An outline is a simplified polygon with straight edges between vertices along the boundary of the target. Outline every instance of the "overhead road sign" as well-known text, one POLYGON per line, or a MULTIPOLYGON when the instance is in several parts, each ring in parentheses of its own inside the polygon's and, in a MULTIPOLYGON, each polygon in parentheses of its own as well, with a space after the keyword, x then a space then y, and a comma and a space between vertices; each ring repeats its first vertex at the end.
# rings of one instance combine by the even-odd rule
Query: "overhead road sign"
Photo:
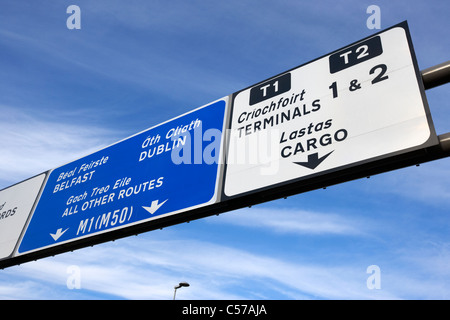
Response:
POLYGON ((224 180, 224 195, 229 198, 245 195, 289 184, 310 181, 318 178, 331 177, 339 171, 364 165, 388 158, 392 158, 438 144, 406 22, 404 22, 339 50, 234 94, 231 121, 231 134, 227 154, 227 163, 224 180))
POLYGON ((218 188, 223 139, 222 135, 227 102, 227 98, 224 98, 135 135, 87 156, 52 170, 35 210, 30 220, 17 251, 18 256, 62 245, 67 247, 71 243, 117 230, 143 224, 148 224, 155 220, 218 202, 218 188))
POLYGON ((0 268, 167 226, 200 218, 362 177, 450 156, 450 133, 436 137, 424 92, 424 84, 428 88, 448 82, 448 63, 425 70, 423 76, 419 73, 408 28, 404 22, 346 47, 149 129, 103 149, 31 179, 0 191, 0 214, 7 218, 3 224, 0 216, 0 268), (231 134, 223 134, 230 128, 231 134))

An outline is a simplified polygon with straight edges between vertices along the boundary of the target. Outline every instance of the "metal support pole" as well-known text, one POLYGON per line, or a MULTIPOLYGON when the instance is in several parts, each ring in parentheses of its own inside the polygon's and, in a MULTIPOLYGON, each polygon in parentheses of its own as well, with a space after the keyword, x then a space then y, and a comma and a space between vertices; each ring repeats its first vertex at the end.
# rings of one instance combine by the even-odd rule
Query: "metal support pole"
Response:
POLYGON ((439 140, 439 144, 441 149, 444 153, 450 154, 450 132, 448 133, 442 134, 438 136, 439 140))
POLYGON ((425 89, 430 89, 444 84, 450 82, 450 60, 440 64, 426 69, 421 71, 423 81, 425 89))
MULTIPOLYGON (((450 60, 445 62, 429 68, 425 69, 421 71, 423 81, 425 89, 430 89, 450 82, 450 60)), ((436 152, 436 158, 446 157, 450 156, 450 132, 446 133, 438 136, 439 142, 439 151, 436 152)))
POLYGON ((174 289, 174 293, 173 300, 175 300, 177 288, 178 289, 182 287, 189 287, 190 285, 189 283, 185 282, 180 282, 179 285, 175 286, 174 289))

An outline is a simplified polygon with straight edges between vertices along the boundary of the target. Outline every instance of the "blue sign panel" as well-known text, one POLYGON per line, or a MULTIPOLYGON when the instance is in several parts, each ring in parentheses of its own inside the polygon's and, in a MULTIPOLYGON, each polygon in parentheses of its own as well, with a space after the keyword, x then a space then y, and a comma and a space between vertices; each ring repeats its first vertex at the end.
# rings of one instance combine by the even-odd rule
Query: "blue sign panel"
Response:
POLYGON ((135 135, 99 151, 55 169, 50 174, 44 189, 18 249, 18 255, 44 248, 54 246, 115 229, 122 228, 217 202, 217 189, 220 160, 223 141, 223 130, 227 99, 222 99, 135 135))

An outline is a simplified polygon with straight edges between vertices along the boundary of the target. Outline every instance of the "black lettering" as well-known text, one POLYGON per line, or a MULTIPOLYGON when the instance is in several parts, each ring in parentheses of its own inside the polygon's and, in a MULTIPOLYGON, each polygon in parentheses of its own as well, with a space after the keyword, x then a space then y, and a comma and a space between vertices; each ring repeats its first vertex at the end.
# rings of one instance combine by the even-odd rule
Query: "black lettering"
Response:
POLYGON ((308 151, 312 149, 311 148, 317 149, 315 148, 317 148, 316 145, 317 139, 315 138, 310 138, 312 139, 308 139, 307 142, 307 149, 308 151))
POLYGON ((317 100, 314 100, 312 104, 313 108, 312 111, 314 112, 319 110, 321 106, 319 102, 320 102, 320 99, 315 99, 317 100))
POLYGON ((291 75, 292 74, 288 73, 281 76, 272 79, 254 87, 250 91, 250 99, 249 104, 250 106, 263 101, 274 97, 280 94, 287 92, 291 89, 291 75))
POLYGON ((299 135, 298 136, 299 138, 304 136, 306 132, 306 128, 301 128, 303 129, 299 130, 299 135))
POLYGON ((381 69, 380 73, 370 82, 373 84, 374 84, 387 79, 390 78, 386 75, 385 77, 384 74, 385 74, 387 70, 387 66, 384 64, 379 64, 372 68, 369 72, 369 74, 374 74, 377 69, 381 69))
POLYGON ((339 142, 340 142, 346 139, 348 135, 348 134, 347 130, 343 129, 341 129, 337 131, 336 132, 334 135, 334 139, 339 142), (339 137, 339 134, 341 134, 341 137, 339 137))
POLYGON ((289 157, 291 154, 291 150, 290 152, 291 146, 287 146, 285 147, 281 150, 281 156, 284 158, 289 157))

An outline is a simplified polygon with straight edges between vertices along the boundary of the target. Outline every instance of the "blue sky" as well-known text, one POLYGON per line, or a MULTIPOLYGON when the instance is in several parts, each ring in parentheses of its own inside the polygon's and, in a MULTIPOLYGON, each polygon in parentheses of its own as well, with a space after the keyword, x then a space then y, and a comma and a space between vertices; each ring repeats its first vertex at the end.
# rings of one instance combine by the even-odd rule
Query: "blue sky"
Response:
MULTIPOLYGON (((448 36, 450 4, 446 1, 260 1, 38 1, 17 1, 1 0, 0 5, 0 189, 78 158, 150 127, 352 43, 377 31, 366 28, 367 6, 375 4, 381 8, 381 27, 385 28, 408 19, 420 70, 449 60, 450 42, 448 36), (70 30, 66 28, 67 8, 71 3, 81 7, 81 30, 70 30)), ((172 299, 174 285, 186 280, 192 285, 177 292, 177 299, 450 299, 450 245, 448 209, 450 204, 449 159, 424 164, 354 181, 227 213, 27 263, 0 271, 0 299, 172 299), (367 267, 377 265, 380 271, 380 289, 369 289, 367 267), (80 272, 80 289, 68 289, 71 266, 76 266, 80 272)), ((449 132, 450 109, 448 103, 450 87, 446 85, 426 91, 437 134, 449 132)))

